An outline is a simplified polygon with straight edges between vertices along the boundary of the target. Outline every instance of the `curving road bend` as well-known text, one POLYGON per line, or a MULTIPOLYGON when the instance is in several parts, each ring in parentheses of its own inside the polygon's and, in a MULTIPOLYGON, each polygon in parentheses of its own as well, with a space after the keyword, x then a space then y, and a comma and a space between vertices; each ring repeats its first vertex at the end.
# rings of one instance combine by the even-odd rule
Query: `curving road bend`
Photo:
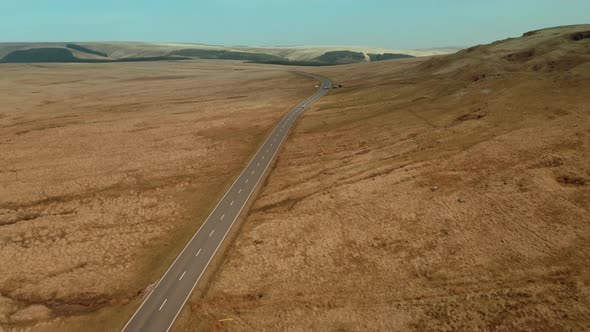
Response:
POLYGON ((124 327, 123 332, 141 331, 160 332, 169 331, 192 292, 246 204, 257 187, 286 137, 289 131, 301 113, 325 94, 332 84, 329 79, 305 73, 297 73, 305 76, 313 78, 321 82, 319 89, 315 94, 292 109, 285 115, 275 127, 252 159, 228 190, 203 224, 195 234, 124 327))

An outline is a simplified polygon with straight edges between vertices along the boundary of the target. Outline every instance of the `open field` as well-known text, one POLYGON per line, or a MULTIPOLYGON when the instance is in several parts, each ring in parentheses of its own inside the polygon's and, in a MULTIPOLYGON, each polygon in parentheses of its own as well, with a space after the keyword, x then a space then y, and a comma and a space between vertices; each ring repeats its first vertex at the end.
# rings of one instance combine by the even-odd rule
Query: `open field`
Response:
POLYGON ((177 63, 1 65, 0 100, 0 332, 31 328, 36 331, 99 331, 118 330, 136 308, 147 287, 159 278, 249 159, 274 123, 291 107, 314 92, 314 81, 275 67, 216 61, 193 61, 177 63))
POLYGON ((176 330, 332 330, 451 331, 590 331, 590 90, 590 39, 574 38, 578 32, 590 31, 590 25, 538 31, 525 37, 472 48, 450 56, 364 64, 311 70, 343 84, 345 88, 333 91, 305 113, 284 148, 273 171, 204 299, 193 297, 176 330))

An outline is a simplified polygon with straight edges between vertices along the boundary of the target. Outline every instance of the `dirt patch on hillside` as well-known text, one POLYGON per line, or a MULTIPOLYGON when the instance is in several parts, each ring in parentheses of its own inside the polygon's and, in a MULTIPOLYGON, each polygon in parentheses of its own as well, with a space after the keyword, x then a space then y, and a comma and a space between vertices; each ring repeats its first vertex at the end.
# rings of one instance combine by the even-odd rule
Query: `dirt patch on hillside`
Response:
POLYGON ((249 159, 272 126, 291 107, 313 93, 315 82, 281 70, 231 62, 194 61, 182 63, 51 65, 3 65, 0 86, 0 293, 0 330, 103 331, 120 329, 138 305, 147 287, 160 277, 249 159))
POLYGON ((519 52, 511 53, 505 56, 505 59, 509 61, 518 62, 525 62, 531 59, 535 55, 535 51, 531 49, 532 50, 527 50, 519 52))
POLYGON ((313 70, 344 84, 307 110, 289 139, 239 237, 204 299, 192 299, 176 330, 200 330, 485 331, 581 331, 590 330, 590 187, 584 183, 590 176, 590 112, 587 92, 590 87, 590 56, 586 52, 588 40, 574 41, 566 37, 577 30, 589 30, 588 26, 537 31, 524 38, 506 40, 441 58, 407 60, 313 70), (532 61, 562 61, 565 54, 576 63, 564 71, 531 71, 532 61), (535 58, 525 62, 507 62, 505 55, 535 49, 535 58), (474 82, 473 76, 487 74, 474 82))

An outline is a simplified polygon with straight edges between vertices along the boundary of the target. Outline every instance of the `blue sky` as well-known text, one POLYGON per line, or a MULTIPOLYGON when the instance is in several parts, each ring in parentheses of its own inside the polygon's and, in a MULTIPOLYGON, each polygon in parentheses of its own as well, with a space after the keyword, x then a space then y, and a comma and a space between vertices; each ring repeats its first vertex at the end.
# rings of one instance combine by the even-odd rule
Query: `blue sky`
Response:
POLYGON ((100 0, 96 1, 76 0, 0 0, 0 42, 33 41, 147 41, 190 42, 225 45, 357 45, 405 49, 450 46, 468 46, 520 35, 524 32, 539 28, 560 25, 590 23, 590 0, 582 0, 363 0, 170 0, 166 1, 144 0, 100 0))

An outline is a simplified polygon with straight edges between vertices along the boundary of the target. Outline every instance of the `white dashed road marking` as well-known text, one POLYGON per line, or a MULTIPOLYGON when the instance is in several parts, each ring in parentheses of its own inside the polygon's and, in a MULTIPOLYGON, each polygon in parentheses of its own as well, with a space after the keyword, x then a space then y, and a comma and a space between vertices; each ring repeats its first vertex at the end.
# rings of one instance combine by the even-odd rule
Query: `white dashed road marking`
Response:
POLYGON ((180 275, 179 281, 183 279, 183 278, 186 273, 186 271, 184 271, 181 276, 180 275))
POLYGON ((160 312, 162 308, 163 308, 167 301, 167 297, 162 304, 159 309, 160 312))
POLYGON ((202 249, 199 249, 199 250, 195 256, 196 257, 201 253, 202 249))
POLYGON ((233 199, 230 204, 231 207, 234 203, 233 199))
POLYGON ((212 230, 210 234, 209 233, 209 237, 211 237, 215 230, 212 230))

